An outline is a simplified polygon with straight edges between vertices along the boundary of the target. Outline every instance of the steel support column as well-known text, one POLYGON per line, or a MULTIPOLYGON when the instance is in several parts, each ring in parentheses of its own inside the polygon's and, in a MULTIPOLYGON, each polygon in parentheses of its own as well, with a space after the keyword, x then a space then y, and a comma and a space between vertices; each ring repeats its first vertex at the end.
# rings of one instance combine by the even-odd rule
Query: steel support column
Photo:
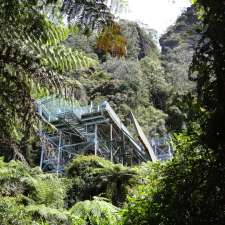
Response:
POLYGON ((95 132, 94 145, 94 152, 95 150, 94 154, 97 155, 98 149, 98 133, 97 135, 98 131, 98 127, 96 123, 95 126, 95 132))
POLYGON ((113 128, 111 123, 110 125, 110 159, 112 163, 113 161, 113 128))
POLYGON ((61 146, 62 138, 62 134, 63 133, 59 132, 59 138, 58 149, 57 164, 57 176, 59 172, 60 163, 61 153, 61 146))

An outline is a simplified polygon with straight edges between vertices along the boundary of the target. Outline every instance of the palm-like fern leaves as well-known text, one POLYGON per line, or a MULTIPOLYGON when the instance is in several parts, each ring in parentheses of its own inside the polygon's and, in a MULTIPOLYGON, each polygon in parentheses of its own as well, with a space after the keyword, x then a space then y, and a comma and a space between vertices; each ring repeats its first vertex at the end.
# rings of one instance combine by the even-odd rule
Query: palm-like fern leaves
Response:
POLYGON ((97 29, 101 27, 107 23, 108 22, 112 21, 113 17, 107 5, 107 1, 105 0, 64 0, 64 2, 62 8, 62 12, 67 15, 68 22, 71 23, 75 23, 81 26, 82 27, 89 27, 92 29, 97 29))
POLYGON ((31 96, 31 83, 34 82, 46 86, 51 89, 54 88, 58 89, 67 83, 71 86, 75 81, 65 76, 67 71, 92 66, 95 62, 81 53, 73 51, 65 47, 62 43, 67 37, 70 31, 69 28, 54 24, 38 11, 37 4, 38 1, 18 0, 8 0, 6 1, 0 0, 0 91, 0 124, 1 128, 0 133, 0 142, 10 146, 19 154, 16 143, 20 140, 24 141, 30 136, 30 132, 32 125, 32 116, 34 112, 33 105, 33 100, 31 96))
POLYGON ((96 198, 92 201, 86 200, 87 201, 80 202, 76 204, 70 209, 70 213, 72 218, 73 224, 83 224, 102 225, 110 225, 119 224, 120 216, 119 218, 118 212, 118 208, 114 206, 108 202, 104 201, 100 198, 96 198))

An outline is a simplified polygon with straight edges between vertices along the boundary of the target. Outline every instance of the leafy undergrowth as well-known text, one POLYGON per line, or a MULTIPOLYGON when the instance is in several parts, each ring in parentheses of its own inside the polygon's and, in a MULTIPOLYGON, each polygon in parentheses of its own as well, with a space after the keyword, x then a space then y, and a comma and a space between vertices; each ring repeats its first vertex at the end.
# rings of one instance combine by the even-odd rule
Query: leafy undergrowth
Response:
POLYGON ((66 176, 62 175, 58 177, 54 174, 42 173, 39 168, 28 168, 19 161, 11 161, 7 164, 0 157, 0 224, 9 225, 7 224, 22 225, 78 225, 108 225, 121 224, 120 210, 122 206, 126 201, 128 193, 134 185, 138 183, 138 179, 137 170, 114 164, 101 158, 93 156, 80 156, 73 160, 66 170, 66 176))
POLYGON ((72 207, 69 211, 71 215, 73 224, 80 224, 84 225, 88 224, 105 225, 112 225, 119 224, 120 220, 120 216, 118 214, 119 208, 115 207, 111 203, 107 202, 103 199, 99 198, 95 198, 95 199, 91 201, 87 200, 80 202, 79 202, 72 207))
POLYGON ((67 168, 67 175, 70 180, 71 184, 70 188, 68 190, 67 197, 68 207, 70 207, 75 203, 79 201, 87 200, 92 199, 93 196, 99 196, 104 197, 110 200, 114 205, 118 206, 122 206, 126 199, 129 188, 133 186, 136 182, 136 173, 133 169, 117 164, 116 165, 99 157, 95 156, 79 156, 71 162, 71 163, 67 168))

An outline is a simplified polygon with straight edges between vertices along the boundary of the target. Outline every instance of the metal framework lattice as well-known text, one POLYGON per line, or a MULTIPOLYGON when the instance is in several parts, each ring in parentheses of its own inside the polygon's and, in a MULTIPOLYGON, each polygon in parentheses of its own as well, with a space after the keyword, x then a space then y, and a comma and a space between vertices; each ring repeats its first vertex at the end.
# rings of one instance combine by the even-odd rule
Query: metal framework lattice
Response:
POLYGON ((161 137, 152 137, 150 141, 152 147, 155 155, 157 159, 158 160, 163 161, 167 160, 171 160, 173 157, 173 146, 171 137, 168 134, 161 137))
POLYGON ((120 163, 127 165, 137 164, 151 159, 150 154, 141 147, 137 143, 111 107, 107 101, 103 102, 97 106, 90 105, 90 106, 81 107, 77 102, 68 101, 58 98, 51 97, 47 98, 43 98, 37 102, 37 109, 38 113, 41 118, 40 123, 40 134, 42 146, 40 165, 41 169, 59 173, 63 171, 65 164, 75 156, 81 154, 92 154, 101 156, 116 163, 120 163), (43 120, 53 128, 54 132, 43 126, 43 120))

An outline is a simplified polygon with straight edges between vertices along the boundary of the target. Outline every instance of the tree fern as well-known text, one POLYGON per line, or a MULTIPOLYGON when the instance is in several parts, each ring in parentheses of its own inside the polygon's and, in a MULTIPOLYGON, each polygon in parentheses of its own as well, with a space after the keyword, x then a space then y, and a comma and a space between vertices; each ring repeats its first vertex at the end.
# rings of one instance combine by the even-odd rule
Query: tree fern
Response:
POLYGON ((77 82, 68 76, 66 72, 82 68, 86 68, 95 64, 95 61, 87 57, 82 53, 73 51, 61 43, 69 36, 70 28, 65 27, 58 23, 54 23, 40 12, 40 1, 16 0, 7 0, 9 1, 0 0, 0 30, 1 34, 0 39, 0 102, 1 106, 0 111, 0 143, 12 150, 12 154, 16 157, 22 159, 24 158, 20 151, 21 146, 29 139, 33 121, 34 109, 32 96, 31 83, 34 82, 42 86, 46 86, 50 90, 57 90, 59 93, 61 88, 67 86, 67 88, 80 86, 77 82))
POLYGON ((121 206, 125 202, 128 191, 128 187, 136 183, 136 172, 131 169, 118 164, 119 165, 115 165, 111 162, 96 156, 78 156, 70 164, 67 169, 67 175, 71 178, 72 184, 67 193, 68 203, 70 206, 78 200, 85 200, 93 198, 95 196, 103 196, 111 200, 113 204, 117 206, 121 206))
POLYGON ((24 205, 18 203, 18 199, 10 197, 2 197, 4 198, 0 198, 0 223, 6 225, 10 224, 17 225, 31 225, 32 223, 32 219, 30 215, 25 212, 25 208, 24 205))
POLYGON ((31 187, 23 178, 26 177, 27 179, 31 177, 29 173, 29 171, 22 163, 18 162, 12 161, 8 164, 4 162, 2 158, 0 158, 0 197, 3 196, 15 196, 21 194, 23 194, 28 191, 31 187))
POLYGON ((69 213, 66 211, 60 210, 53 208, 47 207, 44 205, 39 205, 35 204, 37 205, 30 205, 25 208, 25 212, 29 215, 33 217, 36 221, 35 225, 37 224, 40 225, 68 225, 69 223, 69 213))
POLYGON ((48 207, 61 208, 63 208, 64 204, 64 200, 67 186, 65 180, 57 178, 56 176, 52 175, 39 175, 31 178, 29 178, 30 185, 34 187, 32 192, 31 190, 30 194, 30 198, 32 198, 38 204, 42 204, 48 207), (51 187, 55 187, 54 189, 51 187))
POLYGON ((103 200, 99 198, 94 199, 96 200, 90 201, 88 200, 75 204, 69 211, 71 215, 73 223, 71 224, 76 225, 88 225, 86 224, 95 225, 112 225, 119 224, 120 218, 118 214, 118 208, 114 206, 110 203, 103 200))
POLYGON ((74 23, 78 25, 83 28, 99 29, 100 28, 109 22, 112 21, 113 17, 108 6, 107 5, 107 1, 105 0, 65 0, 63 3, 62 7, 62 11, 67 17, 68 22, 73 24, 74 23))
MULTIPOLYGON (((52 43, 57 42, 57 40, 51 41, 48 40, 45 44, 40 40, 36 40, 35 37, 31 38, 29 37, 25 39, 27 40, 26 47, 28 47, 37 57, 41 59, 41 64, 50 68, 54 70, 56 70, 62 73, 62 72, 75 70, 92 66, 96 64, 96 62, 90 58, 89 58, 82 53, 77 51, 74 51, 70 48, 66 47, 62 45, 53 45, 49 44, 52 43)), ((50 36, 54 34, 50 32, 50 36)))

